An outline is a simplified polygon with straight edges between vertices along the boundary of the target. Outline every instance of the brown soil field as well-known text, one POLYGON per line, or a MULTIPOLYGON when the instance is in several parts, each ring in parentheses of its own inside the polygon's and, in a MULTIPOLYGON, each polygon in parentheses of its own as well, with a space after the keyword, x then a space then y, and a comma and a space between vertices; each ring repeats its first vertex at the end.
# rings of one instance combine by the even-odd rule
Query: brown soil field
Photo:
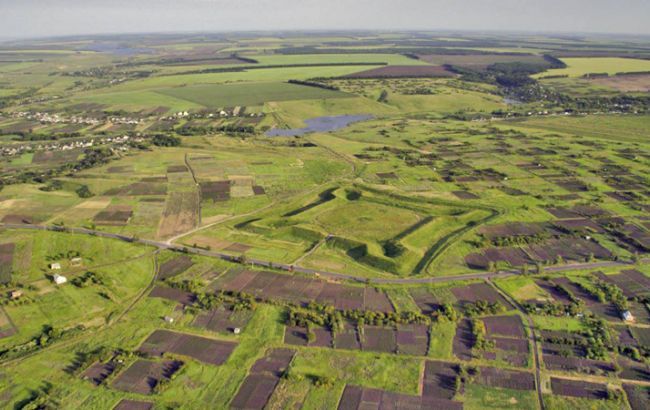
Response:
POLYGON ((159 225, 158 234, 158 238, 166 238, 186 232, 196 227, 198 223, 199 203, 199 197, 198 192, 171 192, 167 199, 163 216, 159 225))
POLYGON ((492 64, 499 63, 519 62, 534 63, 544 63, 545 61, 542 56, 522 54, 511 54, 502 53, 498 54, 485 54, 463 55, 445 55, 441 54, 423 55, 419 56, 421 60, 434 64, 448 64, 481 70, 492 64))
POLYGON ((127 399, 122 399, 118 404, 113 410, 149 410, 153 408, 153 402, 138 401, 127 399))
POLYGON ((590 79, 590 82, 603 86, 610 87, 622 92, 650 92, 650 74, 632 74, 628 75, 622 75, 596 78, 590 79))
POLYGON ((163 330, 156 330, 143 342, 138 351, 151 356, 157 356, 161 357, 166 353, 171 353, 191 357, 201 362, 216 365, 221 365, 227 360, 237 344, 233 342, 222 341, 194 335, 163 330))
POLYGON ((344 78, 354 78, 358 79, 365 78, 404 78, 409 77, 413 78, 432 77, 452 77, 456 75, 441 66, 428 65, 412 66, 402 66, 390 65, 346 75, 344 78))
POLYGON ((164 379, 168 379, 182 367, 182 362, 170 360, 160 362, 145 360, 138 360, 119 374, 112 384, 112 387, 118 390, 141 394, 152 394, 157 384, 164 379))

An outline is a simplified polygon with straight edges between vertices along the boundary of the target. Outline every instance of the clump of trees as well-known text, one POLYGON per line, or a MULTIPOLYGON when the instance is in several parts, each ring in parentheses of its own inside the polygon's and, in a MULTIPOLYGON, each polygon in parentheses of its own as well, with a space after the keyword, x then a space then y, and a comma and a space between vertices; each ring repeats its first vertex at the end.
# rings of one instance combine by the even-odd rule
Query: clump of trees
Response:
POLYGON ((75 190, 75 191, 77 195, 81 198, 89 198, 95 195, 92 193, 87 185, 82 185, 75 190))
POLYGON ((494 315, 502 312, 506 309, 502 305, 496 302, 491 302, 483 300, 479 300, 473 303, 468 303, 464 305, 464 309, 465 313, 468 317, 472 317, 484 315, 494 315))
POLYGON ((181 145, 181 139, 177 137, 170 135, 161 134, 157 134, 152 137, 152 144, 156 146, 163 147, 175 147, 181 145))
POLYGON ((104 285, 103 279, 93 272, 88 271, 81 275, 76 277, 71 280, 71 283, 75 286, 79 288, 84 288, 94 284, 97 285, 104 285))

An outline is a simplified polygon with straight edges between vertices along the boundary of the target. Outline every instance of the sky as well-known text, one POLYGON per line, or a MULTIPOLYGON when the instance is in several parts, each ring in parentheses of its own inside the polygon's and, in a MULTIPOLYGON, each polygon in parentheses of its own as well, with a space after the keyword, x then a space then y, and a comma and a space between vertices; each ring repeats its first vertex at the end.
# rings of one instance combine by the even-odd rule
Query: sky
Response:
POLYGON ((650 34, 650 0, 0 0, 0 38, 7 39, 89 34, 155 32, 215 32, 228 31, 361 29, 382 30, 438 30, 578 32, 650 34))

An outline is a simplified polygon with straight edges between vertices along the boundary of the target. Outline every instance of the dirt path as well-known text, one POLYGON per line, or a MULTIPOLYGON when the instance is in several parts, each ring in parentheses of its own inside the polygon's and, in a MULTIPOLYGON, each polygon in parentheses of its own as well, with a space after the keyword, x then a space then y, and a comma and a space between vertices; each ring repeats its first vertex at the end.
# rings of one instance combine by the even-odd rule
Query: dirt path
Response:
MULTIPOLYGON (((130 236, 81 228, 51 226, 28 224, 14 224, 0 223, 0 228, 36 230, 81 234, 120 240, 132 243, 137 243, 162 249, 211 257, 237 263, 237 257, 225 253, 187 246, 173 244, 130 236)), ((457 275, 413 278, 370 278, 371 282, 377 284, 410 284, 439 283, 460 280, 503 278, 522 274, 519 270, 505 270, 496 272, 469 273, 457 275)), ((368 283, 369 278, 361 276, 311 269, 293 265, 276 263, 268 261, 248 258, 245 263, 262 268, 272 268, 311 275, 316 275, 333 279, 346 280, 368 283)), ((593 269, 604 267, 632 267, 636 265, 632 262, 616 261, 607 261, 603 262, 579 263, 546 268, 544 272, 561 272, 574 270, 593 269)), ((650 259, 642 259, 640 263, 650 263, 650 259)))
POLYGON ((8 364, 17 363, 41 353, 69 346, 96 334, 96 333, 107 329, 117 323, 133 309, 133 308, 153 287, 158 278, 158 265, 157 256, 159 249, 147 254, 139 256, 139 258, 148 255, 153 256, 153 273, 151 281, 115 319, 111 320, 107 323, 96 328, 92 328, 86 331, 67 339, 48 345, 41 349, 36 350, 17 357, 0 362, 3 366, 8 364))
POLYGON ((495 290, 518 310, 522 313, 528 324, 529 330, 528 336, 530 341, 533 352, 533 356, 535 371, 535 382, 539 405, 541 410, 545 410, 545 407, 541 383, 541 368, 538 345, 537 344, 537 338, 534 331, 535 329, 534 323, 523 307, 513 298, 503 291, 488 278, 486 282, 494 288, 495 290))

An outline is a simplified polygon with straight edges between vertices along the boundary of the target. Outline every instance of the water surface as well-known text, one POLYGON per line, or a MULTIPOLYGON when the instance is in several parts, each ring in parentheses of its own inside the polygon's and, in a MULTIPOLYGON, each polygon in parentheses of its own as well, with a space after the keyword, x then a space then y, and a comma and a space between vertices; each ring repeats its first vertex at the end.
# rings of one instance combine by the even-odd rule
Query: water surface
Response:
POLYGON ((302 128, 286 129, 275 128, 266 132, 265 136, 300 136, 312 132, 328 132, 344 128, 350 124, 371 119, 373 115, 360 114, 356 115, 324 116, 305 120, 306 127, 302 128))

